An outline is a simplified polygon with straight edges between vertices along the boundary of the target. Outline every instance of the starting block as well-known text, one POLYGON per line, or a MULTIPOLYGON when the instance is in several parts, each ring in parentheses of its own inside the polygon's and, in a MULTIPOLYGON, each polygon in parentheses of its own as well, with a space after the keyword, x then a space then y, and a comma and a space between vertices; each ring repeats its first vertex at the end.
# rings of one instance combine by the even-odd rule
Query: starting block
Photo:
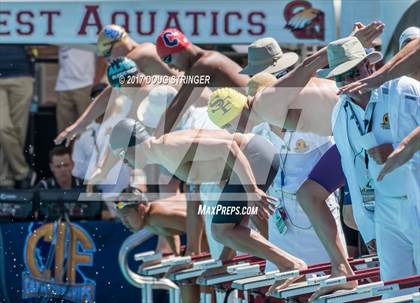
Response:
MULTIPOLYGON (((261 294, 266 292, 271 285, 277 280, 283 280, 292 277, 296 277, 302 275, 306 275, 306 281, 295 283, 278 293, 275 297, 280 299, 291 298, 310 294, 317 290, 320 286, 320 282, 328 279, 328 275, 324 274, 331 269, 331 263, 320 263, 322 264, 311 265, 305 270, 298 271, 296 270, 285 272, 272 271, 260 276, 237 280, 232 283, 232 288, 239 290, 240 294, 244 299, 243 302, 248 302, 250 297, 261 296, 261 294)), ((367 269, 373 266, 377 265, 378 257, 371 257, 362 259, 349 260, 350 265, 354 268, 367 269)))
POLYGON ((192 262, 197 261, 204 259, 208 259, 211 255, 207 253, 195 256, 179 256, 170 258, 162 259, 159 264, 146 267, 141 270, 140 274, 146 276, 158 276, 167 273, 170 268, 174 266, 191 264, 192 262))
POLYGON ((222 267, 223 265, 221 260, 218 260, 210 259, 208 260, 200 261, 192 263, 192 268, 183 270, 178 272, 173 273, 168 277, 172 280, 178 282, 185 280, 196 278, 200 277, 205 271, 210 269, 222 267))
POLYGON ((412 294, 388 299, 377 301, 371 302, 374 303, 380 303, 378 302, 385 303, 416 303, 420 302, 420 292, 419 292, 412 294))
POLYGON ((162 255, 161 253, 157 253, 154 251, 147 251, 147 252, 135 254, 134 256, 134 260, 138 262, 150 262, 160 260, 162 259, 162 255))
MULTIPOLYGON (((373 298, 377 297, 378 299, 382 296, 388 293, 408 288, 415 287, 420 287, 420 275, 415 275, 417 276, 413 276, 401 279, 386 281, 381 281, 360 285, 356 288, 352 290, 346 291, 342 291, 324 296, 320 297, 317 302, 333 303, 336 302, 351 302, 364 299, 373 298)), ((409 298, 409 300, 419 300, 420 303, 420 298, 414 294, 414 296, 409 298)), ((416 302, 414 301, 395 301, 398 302, 416 302)), ((397 298, 393 298, 390 302, 394 302, 392 300, 397 300, 397 298)), ((398 300, 403 300, 400 296, 398 300)), ((384 302, 382 299, 380 302, 384 302)))

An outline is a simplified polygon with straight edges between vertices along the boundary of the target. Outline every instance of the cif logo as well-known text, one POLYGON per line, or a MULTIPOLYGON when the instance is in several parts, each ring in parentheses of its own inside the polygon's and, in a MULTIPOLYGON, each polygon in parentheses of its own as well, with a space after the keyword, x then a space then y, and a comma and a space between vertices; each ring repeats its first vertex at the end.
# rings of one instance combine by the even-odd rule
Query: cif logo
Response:
POLYGON ((96 250, 95 244, 88 233, 81 227, 75 224, 69 223, 51 223, 42 225, 31 233, 32 224, 25 244, 24 257, 26 267, 26 271, 22 274, 22 286, 23 298, 29 298, 46 296, 63 298, 73 302, 94 302, 95 286, 95 282, 85 277, 78 267, 83 266, 92 266, 93 262, 93 254, 96 250))
POLYGON ((175 37, 177 36, 176 33, 175 33, 168 31, 169 32, 165 32, 162 37, 163 41, 167 47, 171 48, 175 47, 179 44, 179 40, 175 37))

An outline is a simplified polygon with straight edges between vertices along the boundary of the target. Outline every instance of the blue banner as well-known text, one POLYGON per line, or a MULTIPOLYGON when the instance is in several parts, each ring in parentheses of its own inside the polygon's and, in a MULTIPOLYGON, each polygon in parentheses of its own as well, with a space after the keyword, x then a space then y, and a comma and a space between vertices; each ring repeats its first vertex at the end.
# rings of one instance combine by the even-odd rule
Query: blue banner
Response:
MULTIPOLYGON (((0 302, 5 303, 36 302, 47 295, 56 294, 57 302, 62 302, 61 297, 67 302, 81 302, 82 298, 88 302, 105 303, 140 302, 141 290, 132 286, 124 279, 118 264, 118 253, 122 243, 131 234, 119 222, 109 221, 87 221, 83 222, 71 222, 72 229, 66 231, 66 226, 57 224, 26 223, 0 224, 0 302), (60 242, 60 237, 49 237, 56 232, 67 234, 71 237, 60 242), (75 269, 74 271, 57 269, 54 262, 60 262, 63 268, 75 269), (47 259, 53 260, 52 267, 46 267, 47 259), (45 276, 45 268, 52 268, 45 276), (37 277, 37 271, 42 272, 42 277, 37 277), (55 247, 52 254, 50 249, 51 245, 55 247), (71 241, 75 244, 71 251, 71 241)), ((157 239, 154 237, 133 251, 129 257, 130 267, 134 270, 140 265, 134 261, 133 254, 155 249, 157 239)), ((155 302, 166 302, 166 295, 160 291, 155 298, 155 302)))

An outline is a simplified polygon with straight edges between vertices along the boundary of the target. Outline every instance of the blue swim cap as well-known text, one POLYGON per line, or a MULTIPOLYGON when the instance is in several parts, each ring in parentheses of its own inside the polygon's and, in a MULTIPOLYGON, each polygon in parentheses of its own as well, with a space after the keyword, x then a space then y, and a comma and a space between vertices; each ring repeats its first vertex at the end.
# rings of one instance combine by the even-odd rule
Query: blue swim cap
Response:
POLYGON ((124 57, 119 57, 112 60, 112 61, 107 68, 107 77, 109 82, 111 86, 115 88, 123 86, 128 81, 128 77, 136 75, 138 73, 138 69, 136 63, 132 60, 128 58, 124 57))

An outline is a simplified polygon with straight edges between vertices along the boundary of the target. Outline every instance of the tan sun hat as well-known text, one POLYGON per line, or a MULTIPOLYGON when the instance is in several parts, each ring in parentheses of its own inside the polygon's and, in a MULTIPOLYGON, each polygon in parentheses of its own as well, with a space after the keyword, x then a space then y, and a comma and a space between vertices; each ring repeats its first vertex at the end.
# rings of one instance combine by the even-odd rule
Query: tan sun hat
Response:
POLYGON ((329 43, 327 47, 327 54, 328 58, 329 68, 323 69, 319 69, 317 72, 317 76, 323 78, 331 78, 335 76, 340 75, 350 70, 356 66, 366 58, 368 59, 371 64, 375 64, 382 59, 382 55, 380 52, 374 51, 368 54, 367 55, 364 48, 360 42, 356 37, 347 37, 329 43))
POLYGON ((108 56, 111 49, 113 44, 127 36, 127 34, 124 28, 118 25, 112 24, 108 25, 106 25, 101 31, 98 36, 97 43, 97 54, 100 56, 108 56))
POLYGON ((170 86, 159 86, 152 89, 149 93, 147 97, 142 101, 138 107, 137 112, 137 118, 146 126, 152 128, 156 128, 160 119, 162 115, 173 100, 177 94, 177 90, 170 86))
POLYGON ((298 55, 292 52, 284 53, 283 52, 275 39, 271 38, 262 38, 252 43, 248 48, 248 65, 243 69, 239 72, 242 74, 254 75, 261 72, 274 73, 285 69, 289 67, 294 65, 298 60, 298 55))

